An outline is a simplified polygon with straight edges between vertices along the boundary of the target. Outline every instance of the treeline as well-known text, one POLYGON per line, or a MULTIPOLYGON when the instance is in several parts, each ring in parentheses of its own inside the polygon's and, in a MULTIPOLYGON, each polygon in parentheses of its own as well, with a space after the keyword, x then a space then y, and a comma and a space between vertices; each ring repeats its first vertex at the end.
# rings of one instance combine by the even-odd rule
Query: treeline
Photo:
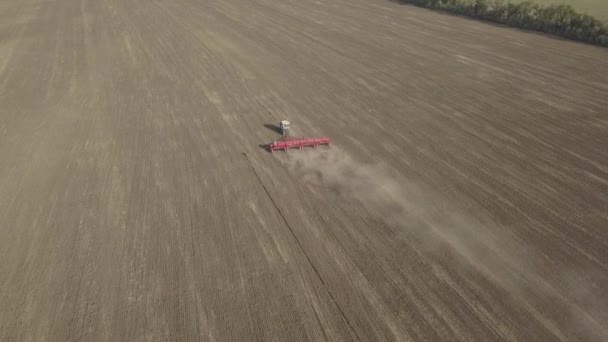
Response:
POLYGON ((450 12, 482 19, 524 29, 539 31, 577 40, 604 46, 608 46, 608 24, 587 14, 579 13, 571 5, 554 5, 544 6, 528 1, 514 3, 504 0, 397 0, 404 3, 410 3, 418 6, 442 10, 450 12))

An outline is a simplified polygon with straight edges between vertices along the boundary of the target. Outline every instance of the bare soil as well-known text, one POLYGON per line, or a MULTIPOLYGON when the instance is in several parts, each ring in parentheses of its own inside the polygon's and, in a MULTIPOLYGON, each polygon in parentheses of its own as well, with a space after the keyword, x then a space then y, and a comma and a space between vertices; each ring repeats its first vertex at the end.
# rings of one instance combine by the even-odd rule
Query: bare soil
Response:
POLYGON ((0 0, 0 341, 150 341, 445 340, 602 341, 608 336, 608 50, 379 0, 131 0, 0 0), (282 119, 291 120, 296 135, 332 137, 332 147, 269 153, 259 146, 279 137, 272 127, 282 119))

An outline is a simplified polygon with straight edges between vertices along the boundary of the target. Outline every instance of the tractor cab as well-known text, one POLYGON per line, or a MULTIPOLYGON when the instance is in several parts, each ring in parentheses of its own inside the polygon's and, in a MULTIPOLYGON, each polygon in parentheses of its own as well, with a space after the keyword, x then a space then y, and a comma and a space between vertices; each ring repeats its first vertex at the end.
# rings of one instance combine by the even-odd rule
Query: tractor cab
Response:
POLYGON ((284 137, 287 137, 289 132, 290 126, 290 122, 286 120, 284 120, 280 122, 280 126, 281 132, 284 137))

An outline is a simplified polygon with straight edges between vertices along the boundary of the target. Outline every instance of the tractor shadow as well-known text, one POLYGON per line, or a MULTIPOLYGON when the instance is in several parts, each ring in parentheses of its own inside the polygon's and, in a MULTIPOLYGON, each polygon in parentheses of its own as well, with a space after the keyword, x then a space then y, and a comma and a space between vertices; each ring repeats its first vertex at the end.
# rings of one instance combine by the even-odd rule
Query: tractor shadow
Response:
MULTIPOLYGON (((264 124, 264 127, 280 135, 282 135, 282 131, 280 127, 276 125, 270 124, 264 124)), ((265 150, 265 151, 270 152, 269 147, 269 143, 265 143, 267 144, 259 144, 259 147, 265 150)))
POLYGON ((282 131, 280 127, 276 125, 272 124, 264 124, 264 128, 265 127, 270 130, 278 134, 282 135, 282 131))
POLYGON ((269 153, 270 153, 269 146, 269 144, 259 144, 258 146, 262 149, 269 153))
MULTIPOLYGON (((264 124, 264 127, 274 132, 280 136, 283 137, 283 133, 282 129, 278 126, 273 124, 264 124)), ((258 146, 266 151, 270 153, 269 144, 271 143, 267 143, 265 144, 259 144, 258 146)))

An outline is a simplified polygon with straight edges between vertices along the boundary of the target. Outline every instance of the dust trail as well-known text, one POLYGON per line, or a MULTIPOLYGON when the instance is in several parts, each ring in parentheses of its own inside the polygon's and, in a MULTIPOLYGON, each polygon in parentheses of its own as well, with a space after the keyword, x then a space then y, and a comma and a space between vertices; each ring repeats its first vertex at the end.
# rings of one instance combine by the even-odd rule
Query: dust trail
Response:
MULTIPOLYGON (((366 164, 355 161, 345 152, 333 146, 331 149, 286 154, 282 159, 288 169, 306 184, 324 188, 344 197, 356 199, 371 213, 380 217, 389 225, 396 227, 405 234, 416 234, 423 237, 421 249, 430 255, 440 252, 442 248, 449 248, 496 285, 511 293, 536 319, 559 339, 567 340, 563 333, 564 329, 571 331, 583 331, 591 338, 600 340, 608 336, 605 325, 601 323, 608 317, 605 298, 596 299, 599 293, 591 282, 581 279, 579 269, 576 273, 567 270, 550 278, 542 275, 532 261, 543 257, 528 244, 516 236, 511 230, 501 227, 481 215, 470 216, 441 197, 403 179, 387 166, 366 164), (537 308, 527 300, 530 296, 544 299, 565 313, 569 326, 564 328, 564 321, 557 322, 546 317, 542 308, 537 308)), ((606 279, 605 274, 600 274, 594 279, 606 279)))

